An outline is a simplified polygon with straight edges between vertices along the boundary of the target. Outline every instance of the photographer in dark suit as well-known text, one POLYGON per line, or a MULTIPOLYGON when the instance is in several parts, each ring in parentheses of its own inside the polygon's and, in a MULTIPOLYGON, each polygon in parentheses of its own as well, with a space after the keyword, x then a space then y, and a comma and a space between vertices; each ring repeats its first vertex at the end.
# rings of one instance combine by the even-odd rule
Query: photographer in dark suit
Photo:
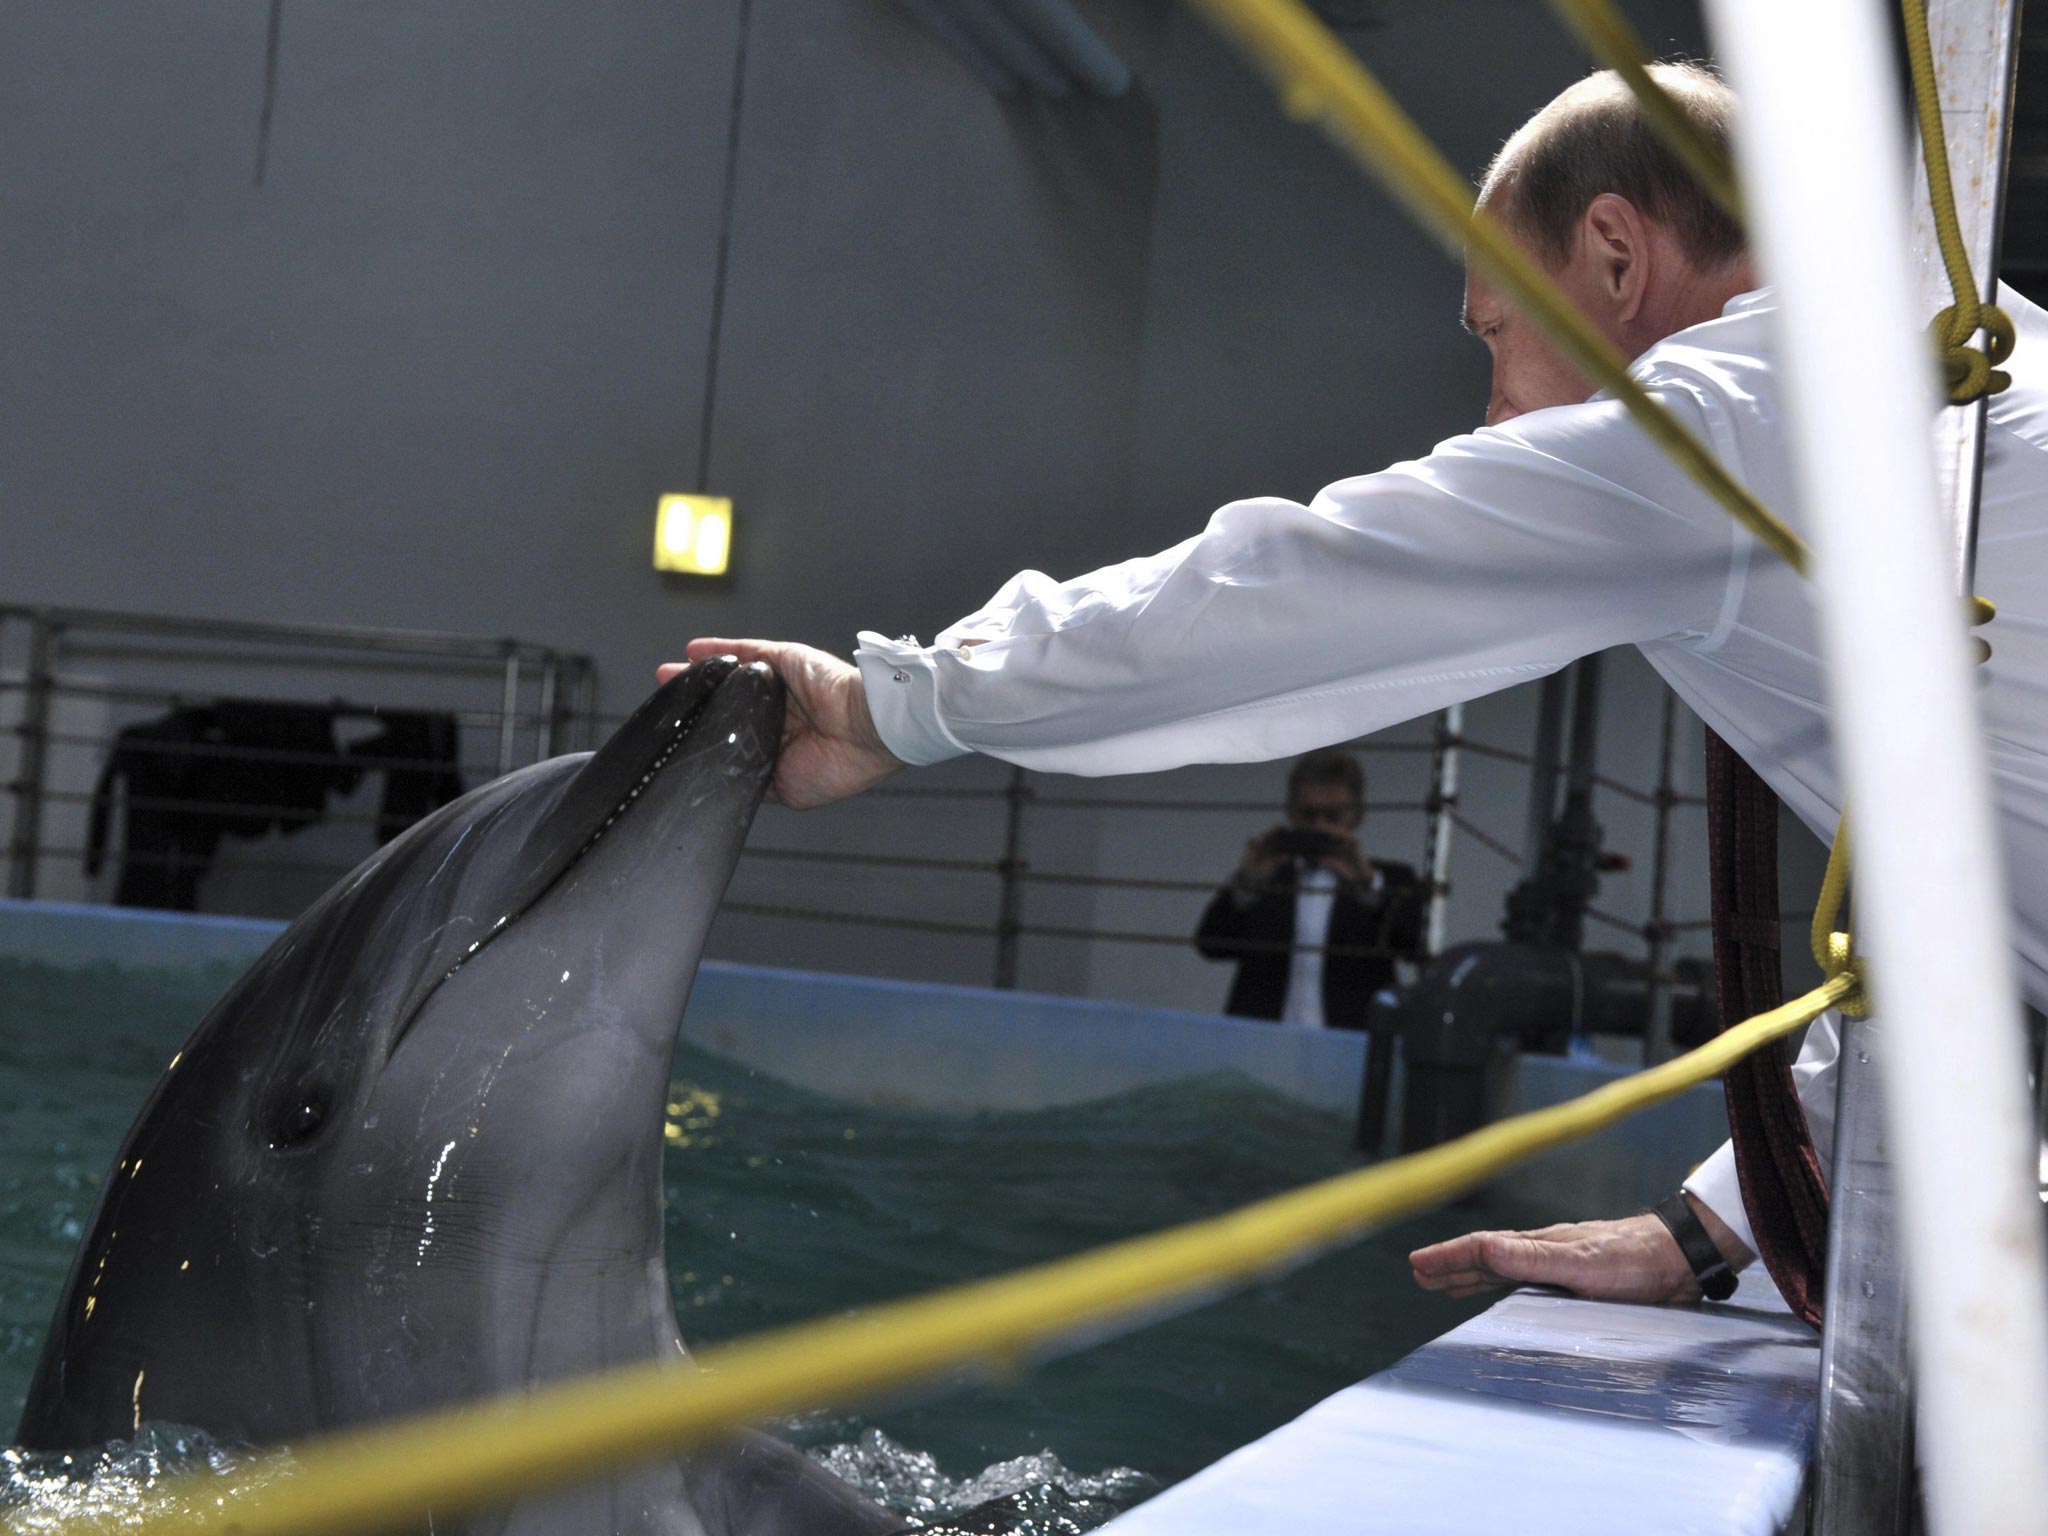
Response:
POLYGON ((1359 840, 1364 815, 1365 781, 1356 757, 1331 749, 1300 758, 1289 774, 1285 823, 1250 840, 1231 882, 1211 900, 1200 921, 1194 944, 1205 957, 1239 962, 1226 1009, 1230 1014, 1313 1027, 1362 1029, 1372 993, 1394 980, 1394 957, 1418 954, 1427 900, 1424 887, 1410 866, 1369 860, 1359 840))

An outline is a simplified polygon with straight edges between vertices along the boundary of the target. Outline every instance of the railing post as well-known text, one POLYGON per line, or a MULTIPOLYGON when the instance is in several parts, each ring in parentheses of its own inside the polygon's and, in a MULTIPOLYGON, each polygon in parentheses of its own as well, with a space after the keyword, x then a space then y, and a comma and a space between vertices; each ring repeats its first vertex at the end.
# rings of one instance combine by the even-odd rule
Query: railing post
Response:
MULTIPOLYGON (((1872 1297, 1849 1263, 1829 1264, 1826 1348, 1838 1363, 1873 1346, 1848 1336, 1862 1303, 1909 1289, 1917 1452, 1927 1485, 1927 1528, 1939 1535, 2048 1529, 2048 1490, 2038 1459, 2048 1436, 2048 1260, 2039 1225, 2036 1127, 2020 1081, 2024 1062, 1995 812, 1958 609, 1968 587, 1977 449, 1949 441, 1951 406, 1935 414, 1926 324, 1949 301, 1923 220, 1914 242, 1920 281, 1908 270, 1891 37, 1882 12, 1844 0, 1765 8, 1718 0, 1709 7, 1720 56, 1743 91, 1745 203, 1759 261, 1776 283, 1787 418, 1814 548, 1822 651, 1831 664, 1832 734, 1845 797, 1856 806, 1857 937, 1887 1022, 1880 1040, 1845 1029, 1830 1241, 1890 1268, 1872 1297), (1852 1133, 1864 1112, 1881 1116, 1892 1201, 1843 1197, 1861 1173, 1852 1133), (1879 1206, 1896 1236, 1842 1230, 1868 1206, 1879 1206), (1939 479, 1949 538, 1928 526, 1939 479), (1840 284, 1843 249, 1858 250, 1857 283, 1840 284)), ((1951 169, 1975 282, 1989 289, 2011 99, 2015 0, 1935 0, 1926 14, 1941 78, 1951 169)), ((1845 1442, 1840 1429, 1822 1438, 1815 1530, 1895 1529, 1892 1510, 1837 1525, 1827 1495, 1853 1475, 1829 1454, 1845 1442)), ((1906 1434, 1902 1397, 1866 1403, 1828 1378, 1830 1425, 1852 1416, 1888 1437, 1906 1434)), ((1858 1489, 1871 1509, 1888 1490, 1879 1481, 1858 1489)), ((1904 1336, 1890 1350, 1903 1372, 1904 1336)))
POLYGON ((536 761, 544 760, 554 755, 554 743, 557 735, 561 712, 559 700, 558 683, 559 662, 554 652, 548 652, 542 666, 536 735, 536 761))
POLYGON ((8 896, 26 901, 34 896, 41 837, 42 794, 47 755, 54 625, 47 611, 37 610, 32 614, 21 720, 16 730, 21 742, 13 788, 15 803, 9 850, 8 896))
POLYGON ((1452 819, 1457 801, 1458 751, 1462 733, 1463 703, 1457 703, 1438 713, 1435 719, 1424 864, 1430 884, 1425 937, 1427 955, 1442 953, 1447 925, 1452 819))
POLYGON ((1886 1145, 1878 1075, 1878 1028, 1870 1019, 1844 1019, 1838 1069, 1835 1141, 1830 1180, 1830 1208, 1817 1451, 1813 1482, 1812 1536, 1898 1536, 1910 1510, 1912 1397, 1908 1372, 1905 1294, 1895 1226, 1896 1197, 1886 1145))
POLYGON ((1022 878, 1028 867, 1022 856, 1023 818, 1031 793, 1025 769, 1014 766, 1004 793, 1007 804, 1004 849, 998 870, 1001 882, 997 923, 994 986, 1004 990, 1016 988, 1022 916, 1022 878))
POLYGON ((594 670, 587 661, 579 659, 576 664, 574 694, 569 724, 572 729, 568 739, 573 741, 576 750, 594 749, 598 745, 597 700, 594 670))
POLYGON ((521 662, 516 646, 511 642, 507 642, 505 652, 503 693, 501 702, 499 747, 497 772, 501 776, 511 771, 514 766, 514 739, 521 673, 521 662))
MULTIPOLYGON (((1897 1192, 1887 1146, 1882 1088, 1883 1034, 1870 1020, 1842 1019, 1825 1303, 1819 1434, 1812 1517, 1813 1536, 1890 1536, 1907 1528, 1910 1513, 1914 1400, 1908 1362, 1905 1279, 1898 1246, 1897 1192)), ((1985 299, 1992 300, 2020 10, 2017 0, 1930 0, 1927 17, 1940 84, 1958 216, 1985 299)), ((1972 592, 1986 401, 1945 407, 1934 422, 1935 463, 1961 594, 1972 592)), ((1913 238, 1922 307, 1927 315, 1949 302, 1922 157, 1914 155, 1913 238)))
POLYGON ((1643 1064, 1649 1067, 1673 1055, 1671 1032, 1671 991, 1666 973, 1671 937, 1667 913, 1671 819, 1675 800, 1673 769, 1677 698, 1667 686, 1664 694, 1660 736, 1660 757, 1656 793, 1649 919, 1646 927, 1647 1023, 1644 1039, 1643 1064))
POLYGON ((1557 814, 1556 797, 1570 671, 1560 670, 1545 676, 1540 685, 1523 852, 1527 878, 1534 878, 1543 870, 1551 829, 1557 814))

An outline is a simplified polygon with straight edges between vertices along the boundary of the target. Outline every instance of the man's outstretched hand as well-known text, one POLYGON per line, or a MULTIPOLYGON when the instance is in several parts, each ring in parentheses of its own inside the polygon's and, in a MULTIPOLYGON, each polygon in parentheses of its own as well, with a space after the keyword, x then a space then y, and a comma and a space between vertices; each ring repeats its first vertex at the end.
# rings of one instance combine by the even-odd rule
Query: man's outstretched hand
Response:
MULTIPOLYGON (((1415 1280, 1426 1289, 1461 1297, 1516 1284, 1552 1285, 1592 1299, 1653 1303, 1698 1301, 1702 1294, 1682 1251, 1661 1220, 1647 1213, 1622 1219, 1561 1224, 1529 1231, 1481 1231, 1416 1250, 1409 1256, 1415 1280)), ((1723 1254, 1738 1268, 1753 1257, 1743 1243, 1706 1207, 1687 1196, 1723 1254)))
MULTIPOLYGON (((690 663, 727 654, 746 662, 764 661, 779 675, 787 691, 788 706, 780 758, 767 795, 770 801, 800 809, 824 805, 857 794, 906 765, 887 750, 874 726, 859 669, 835 655, 798 643, 706 638, 689 641, 685 651, 690 663)), ((659 668, 659 681, 666 682, 689 663, 668 663, 659 668)))

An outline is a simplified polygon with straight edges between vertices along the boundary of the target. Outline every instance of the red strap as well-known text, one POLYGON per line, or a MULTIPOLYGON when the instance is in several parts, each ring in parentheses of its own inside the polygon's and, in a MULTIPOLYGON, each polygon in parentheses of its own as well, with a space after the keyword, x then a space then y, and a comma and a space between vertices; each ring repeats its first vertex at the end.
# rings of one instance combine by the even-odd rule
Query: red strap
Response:
MULTIPOLYGON (((1723 1075, 1724 1090, 1743 1198, 1761 1258, 1790 1308, 1812 1327, 1820 1326, 1827 1244, 1828 1195, 1825 1177, 1794 1084, 1786 1045, 1779 1041, 1756 1052, 1723 1075)), ((1707 731, 1707 789, 1715 969, 1722 1029, 1784 1002, 1778 943, 1777 797, 1712 730, 1707 731)))

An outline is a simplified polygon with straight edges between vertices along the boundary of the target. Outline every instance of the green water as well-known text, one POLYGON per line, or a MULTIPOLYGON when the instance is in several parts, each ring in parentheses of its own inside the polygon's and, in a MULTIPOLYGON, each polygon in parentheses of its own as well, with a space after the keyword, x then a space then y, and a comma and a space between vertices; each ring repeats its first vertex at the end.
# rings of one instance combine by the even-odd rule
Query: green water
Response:
MULTIPOLYGON (((694 1346, 1015 1268, 1227 1209, 1349 1166, 1346 1124, 1230 1078, 1134 1092, 1083 1107, 960 1118, 848 1108, 685 1049, 676 1062, 666 1160, 669 1259, 683 1337, 694 1346)), ((1403 1257, 1415 1244, 1513 1214, 1461 1209, 1410 1222, 1270 1283, 1017 1375, 850 1414, 814 1415, 779 1428, 876 1492, 907 1504, 902 1485, 968 1479, 1011 1459, 1050 1451, 1060 1467, 1031 1466, 1030 1477, 1067 1478, 1098 1519, 1161 1484, 1178 1480, 1477 1311, 1415 1290, 1403 1257), (1118 1467, 1144 1474, 1099 1486, 1085 1476, 1118 1467)), ((0 1419, 15 1421, 77 1239, 120 1137, 165 1061, 236 972, 233 966, 184 973, 75 970, 0 960, 0 1419)))

